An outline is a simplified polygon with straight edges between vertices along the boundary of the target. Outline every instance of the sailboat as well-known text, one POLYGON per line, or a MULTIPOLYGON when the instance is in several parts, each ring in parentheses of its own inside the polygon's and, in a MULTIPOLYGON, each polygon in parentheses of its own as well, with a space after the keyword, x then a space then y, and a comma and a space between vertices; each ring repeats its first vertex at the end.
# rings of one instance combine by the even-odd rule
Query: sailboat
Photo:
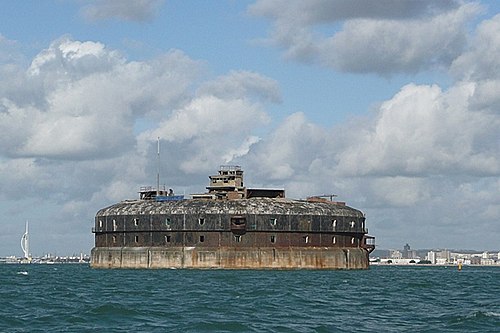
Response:
POLYGON ((21 238, 21 248, 23 252, 24 256, 22 260, 21 259, 21 263, 31 263, 32 260, 29 249, 29 238, 28 225, 28 221, 26 221, 26 227, 25 232, 21 238))

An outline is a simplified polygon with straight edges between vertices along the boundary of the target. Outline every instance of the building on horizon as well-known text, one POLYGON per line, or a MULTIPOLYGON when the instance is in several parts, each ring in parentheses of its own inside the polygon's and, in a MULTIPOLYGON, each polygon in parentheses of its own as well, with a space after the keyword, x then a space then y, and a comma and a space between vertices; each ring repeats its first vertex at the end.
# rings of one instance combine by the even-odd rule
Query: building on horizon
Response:
POLYGON ((417 253, 415 250, 411 250, 410 244, 406 243, 407 244, 403 247, 402 256, 403 259, 418 259, 417 253))
POLYGON ((436 264, 436 252, 432 251, 430 251, 427 253, 426 260, 427 260, 432 264, 436 264))

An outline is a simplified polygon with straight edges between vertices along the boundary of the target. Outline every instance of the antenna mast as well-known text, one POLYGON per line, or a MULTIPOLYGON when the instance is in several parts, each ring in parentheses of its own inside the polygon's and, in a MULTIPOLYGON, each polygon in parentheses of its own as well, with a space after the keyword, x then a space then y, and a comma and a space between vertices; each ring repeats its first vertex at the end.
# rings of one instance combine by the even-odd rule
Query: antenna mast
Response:
POLYGON ((160 137, 158 137, 157 140, 157 181, 156 194, 157 198, 159 196, 160 172, 160 137))

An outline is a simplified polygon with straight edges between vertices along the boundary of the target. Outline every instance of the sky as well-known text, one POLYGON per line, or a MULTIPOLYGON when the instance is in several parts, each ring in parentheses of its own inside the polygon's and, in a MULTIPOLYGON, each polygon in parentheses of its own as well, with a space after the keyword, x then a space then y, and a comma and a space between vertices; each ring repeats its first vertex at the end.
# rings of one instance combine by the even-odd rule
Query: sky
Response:
POLYGON ((156 185, 158 136, 161 145, 160 182, 180 194, 201 193, 208 184, 208 175, 216 174, 220 165, 242 165, 246 186, 285 187, 287 197, 299 199, 327 193, 366 213, 368 232, 375 237, 379 249, 400 249, 408 242, 412 248, 500 250, 500 3, 496 1, 439 0, 308 0, 199 1, 181 0, 5 0, 0 6, 0 256, 21 255, 20 239, 29 220, 32 255, 89 253, 95 241, 91 232, 97 210, 122 200, 137 198, 140 186, 156 185))

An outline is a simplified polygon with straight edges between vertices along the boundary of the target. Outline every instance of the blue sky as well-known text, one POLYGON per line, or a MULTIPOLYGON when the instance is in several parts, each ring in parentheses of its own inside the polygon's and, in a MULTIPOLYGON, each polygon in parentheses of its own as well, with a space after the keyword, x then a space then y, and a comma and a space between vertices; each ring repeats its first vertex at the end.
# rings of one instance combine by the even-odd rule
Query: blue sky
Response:
POLYGON ((26 220, 30 221, 33 254, 89 252, 94 242, 90 230, 96 210, 117 201, 135 197, 138 186, 155 183, 155 138, 162 137, 163 182, 183 193, 200 192, 220 164, 241 164, 249 185, 285 186, 289 197, 299 198, 331 192, 367 214, 368 226, 381 248, 401 248, 407 241, 414 248, 461 248, 498 249, 500 210, 500 101, 497 93, 500 86, 500 5, 495 1, 369 1, 317 0, 307 1, 123 1, 58 1, 5 1, 0 4, 0 182, 0 212, 3 216, 0 255, 20 255, 19 240, 26 220))

